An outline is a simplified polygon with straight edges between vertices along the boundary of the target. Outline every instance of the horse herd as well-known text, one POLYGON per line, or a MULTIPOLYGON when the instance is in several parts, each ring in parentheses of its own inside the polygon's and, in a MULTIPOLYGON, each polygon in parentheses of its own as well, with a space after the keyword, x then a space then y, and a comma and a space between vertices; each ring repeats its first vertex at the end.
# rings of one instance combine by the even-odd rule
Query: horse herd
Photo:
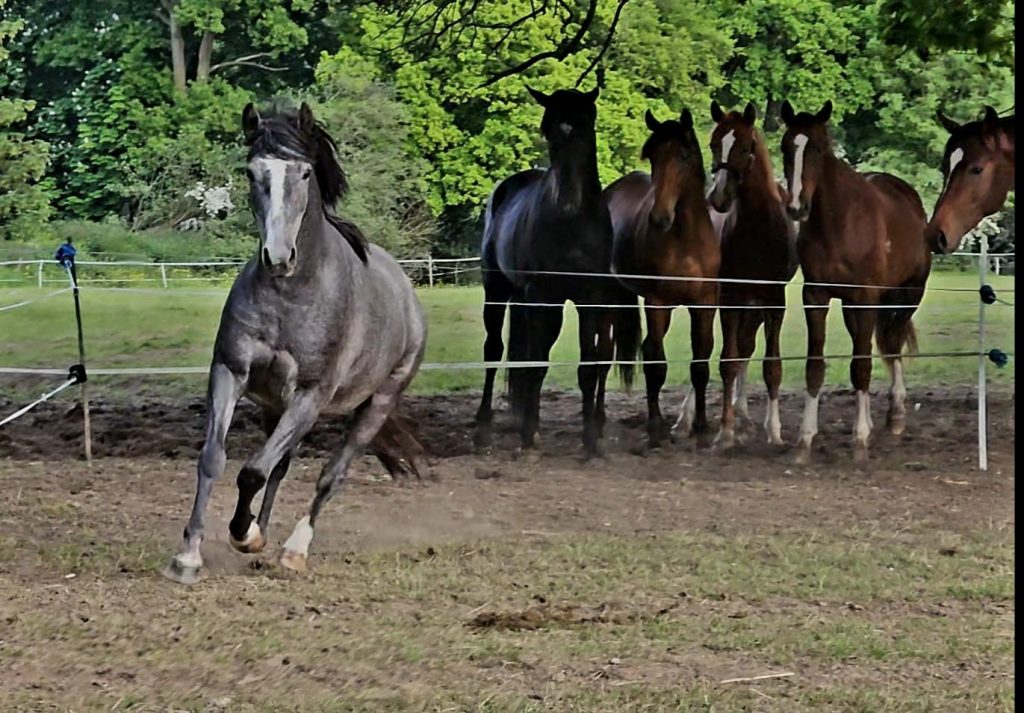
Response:
MULTIPOLYGON (((888 427, 899 434, 905 422, 901 353, 914 342, 912 316, 923 295, 933 252, 951 252, 978 222, 1001 207, 1014 181, 1014 124, 986 106, 984 119, 961 126, 939 114, 949 135, 942 162, 944 187, 930 223, 915 189, 890 174, 857 172, 833 154, 828 130, 831 102, 812 115, 782 104, 784 186, 777 185, 753 106, 729 113, 712 103, 712 183, 707 193, 703 156, 690 111, 663 122, 646 112, 649 137, 640 151, 652 172, 632 172, 602 189, 598 176, 595 132, 598 90, 529 91, 544 110, 541 125, 551 167, 520 172, 500 182, 487 200, 482 250, 486 372, 474 437, 479 446, 490 444, 495 365, 505 354, 502 331, 509 314, 509 363, 509 396, 522 447, 533 446, 539 425, 540 393, 551 348, 561 331, 564 302, 572 300, 578 310, 584 456, 601 453, 607 373, 616 361, 627 387, 641 353, 647 394, 649 442, 656 446, 669 432, 658 401, 667 371, 664 344, 674 306, 687 306, 691 319, 691 389, 674 429, 711 444, 706 405, 715 312, 720 314, 724 340, 720 368, 725 392, 717 441, 724 448, 734 443, 736 416, 745 416, 744 375, 761 325, 765 330, 768 442, 781 444, 779 336, 785 308, 784 287, 800 267, 808 332, 806 402, 797 451, 800 461, 809 459, 824 371, 825 319, 829 300, 838 297, 853 344, 851 377, 857 396, 854 455, 864 459, 872 426, 868 393, 873 338, 892 374, 888 427), (647 329, 641 342, 641 296, 647 329)), ((302 572, 321 508, 340 488, 352 462, 369 446, 392 474, 416 469, 404 456, 415 442, 394 413, 398 398, 412 380, 423 358, 427 332, 423 310, 397 261, 333 211, 348 187, 333 141, 305 103, 296 111, 261 113, 250 103, 242 114, 251 202, 261 243, 230 289, 217 334, 207 390, 207 429, 198 464, 196 495, 180 549, 163 573, 178 583, 198 582, 206 510, 213 485, 226 468, 225 440, 237 402, 244 396, 259 406, 267 440, 239 471, 237 508, 229 524, 231 546, 246 553, 263 551, 275 497, 298 444, 324 413, 352 416, 346 437, 321 471, 310 506, 282 547, 281 566, 302 572), (251 513, 253 498, 265 488, 258 516, 251 513)))

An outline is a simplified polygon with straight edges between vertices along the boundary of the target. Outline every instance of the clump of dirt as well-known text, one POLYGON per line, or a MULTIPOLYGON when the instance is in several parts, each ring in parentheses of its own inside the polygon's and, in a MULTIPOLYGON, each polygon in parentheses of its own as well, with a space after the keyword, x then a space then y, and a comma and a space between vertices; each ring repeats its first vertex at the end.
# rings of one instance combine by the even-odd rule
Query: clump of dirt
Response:
POLYGON ((681 593, 677 599, 658 605, 653 604, 642 609, 627 609, 620 606, 607 603, 595 605, 574 604, 569 602, 551 603, 540 598, 539 603, 517 610, 480 612, 465 624, 470 628, 518 631, 573 627, 594 624, 624 624, 653 619, 675 610, 688 595, 681 593))

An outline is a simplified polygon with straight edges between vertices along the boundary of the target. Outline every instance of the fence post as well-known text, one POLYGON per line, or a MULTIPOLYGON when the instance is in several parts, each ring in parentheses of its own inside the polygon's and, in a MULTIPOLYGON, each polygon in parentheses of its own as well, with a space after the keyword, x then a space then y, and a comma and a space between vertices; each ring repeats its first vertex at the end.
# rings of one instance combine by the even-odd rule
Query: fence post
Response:
MULTIPOLYGON (((987 471, 987 416, 986 371, 985 326, 986 304, 984 300, 979 299, 979 361, 978 384, 978 454, 980 471, 987 471)), ((980 286, 985 286, 988 267, 988 238, 983 234, 980 239, 979 282, 980 286)))
POLYGON ((428 286, 432 288, 434 285, 434 266, 433 262, 432 255, 428 255, 427 261, 428 263, 428 286))
POLYGON ((168 286, 166 268, 167 267, 163 264, 160 265, 161 276, 163 288, 167 288, 168 286))
POLYGON ((43 287, 43 271, 44 261, 40 260, 38 264, 37 271, 37 279, 38 287, 41 288, 43 287))

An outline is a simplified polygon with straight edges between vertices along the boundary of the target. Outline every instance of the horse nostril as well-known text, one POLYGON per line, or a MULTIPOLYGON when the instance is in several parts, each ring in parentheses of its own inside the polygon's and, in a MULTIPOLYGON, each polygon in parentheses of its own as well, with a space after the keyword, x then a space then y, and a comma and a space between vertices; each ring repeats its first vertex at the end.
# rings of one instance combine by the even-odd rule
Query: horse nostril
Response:
POLYGON ((944 232, 940 231, 937 236, 936 240, 938 251, 942 254, 946 254, 948 247, 948 242, 944 232))
POLYGON ((290 264, 294 264, 296 260, 296 249, 297 248, 293 247, 290 252, 289 261, 290 264))
POLYGON ((262 259, 264 266, 268 268, 272 266, 272 262, 270 253, 268 248, 265 247, 262 252, 262 259))

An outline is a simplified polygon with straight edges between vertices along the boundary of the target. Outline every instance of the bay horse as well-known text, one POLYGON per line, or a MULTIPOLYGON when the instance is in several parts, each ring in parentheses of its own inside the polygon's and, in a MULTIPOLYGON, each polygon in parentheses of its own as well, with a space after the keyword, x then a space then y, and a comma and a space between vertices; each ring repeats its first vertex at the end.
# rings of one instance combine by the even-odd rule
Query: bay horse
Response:
MULTIPOLYGON (((544 110, 540 129, 548 144, 550 168, 525 170, 499 182, 487 200, 481 250, 481 261, 485 301, 483 316, 486 333, 484 356, 487 362, 500 361, 504 351, 502 332, 507 304, 510 311, 508 361, 546 362, 562 327, 564 302, 574 301, 579 317, 580 366, 577 371, 582 400, 584 458, 599 454, 605 419, 604 400, 607 375, 613 358, 619 359, 622 381, 629 387, 641 329, 636 309, 614 309, 614 305, 636 305, 636 298, 619 286, 610 274, 612 241, 611 223, 598 176, 595 133, 597 88, 585 93, 572 89, 548 94, 526 87, 544 110)), ((512 412, 519 422, 520 449, 533 448, 539 423, 540 393, 547 370, 545 366, 511 367, 508 379, 512 412)), ((491 444, 492 398, 496 368, 488 367, 476 420, 475 443, 482 448, 491 444)))
POLYGON ((944 179, 943 189, 926 230, 926 238, 933 251, 939 254, 950 253, 957 250, 964 235, 974 228, 983 218, 1000 210, 1005 203, 1008 192, 1015 187, 1015 125, 1013 116, 1000 118, 992 107, 986 105, 983 119, 961 125, 938 112, 936 117, 950 135, 946 143, 941 166, 944 179))
POLYGON ((614 237, 613 269, 624 286, 644 299, 647 332, 642 345, 648 411, 647 428, 649 447, 658 447, 665 434, 665 423, 658 400, 667 375, 664 341, 670 326, 672 307, 688 305, 691 324, 692 361, 690 366, 691 388, 694 394, 694 418, 686 430, 697 436, 699 448, 709 445, 706 412, 706 394, 714 336, 714 320, 719 291, 717 283, 721 261, 719 241, 708 212, 704 191, 705 174, 699 142, 694 131, 691 111, 684 109, 677 120, 658 121, 648 109, 644 119, 651 134, 643 146, 640 156, 651 163, 651 174, 636 170, 610 184, 604 192, 611 215, 614 237), (642 279, 664 276, 668 279, 642 279))
POLYGON ((844 322, 854 344, 849 374, 856 393, 857 414, 854 429, 854 459, 861 462, 868 458, 868 441, 872 428, 869 390, 872 365, 872 335, 876 341, 891 376, 887 424, 896 436, 905 430, 905 390, 901 355, 905 347, 912 352, 917 348, 912 317, 922 299, 931 264, 931 253, 924 238, 926 217, 920 197, 910 185, 889 173, 859 173, 834 155, 827 124, 833 110, 830 100, 815 114, 795 112, 787 100, 780 109, 786 128, 782 141, 786 183, 787 212, 800 223, 796 247, 804 279, 803 300, 808 333, 806 376, 807 395, 797 452, 797 463, 809 463, 812 441, 818 430, 818 403, 825 370, 823 354, 829 300, 835 298, 842 301, 844 322))
POLYGON ((260 239, 256 255, 245 264, 230 290, 217 332, 207 391, 207 431, 199 459, 196 493, 182 548, 163 573, 172 580, 188 584, 198 581, 205 513, 214 482, 223 474, 226 459, 225 440, 237 402, 243 395, 260 407, 268 440, 243 466, 237 478, 238 501, 229 529, 231 546, 242 552, 262 552, 276 492, 300 441, 326 411, 355 415, 343 441, 321 471, 310 507, 284 544, 280 560, 285 568, 302 572, 321 508, 339 489, 351 464, 391 419, 398 399, 418 370, 427 341, 423 310, 402 267, 382 248, 368 243, 358 227, 334 214, 333 206, 346 192, 347 182, 337 158, 335 144, 304 102, 298 111, 275 110, 262 117, 251 103, 244 108, 241 124, 248 149, 247 166, 251 203, 260 239), (250 513, 251 502, 265 484, 266 489, 257 520, 250 513))
POLYGON ((779 188, 775 181, 765 139, 755 126, 756 114, 754 106, 748 102, 743 112, 724 112, 716 101, 711 104, 711 115, 716 124, 710 139, 713 183, 708 193, 708 202, 720 215, 721 265, 719 276, 728 280, 760 280, 767 284, 753 284, 727 281, 720 283, 720 317, 723 339, 720 367, 723 389, 721 425, 716 445, 726 449, 734 444, 736 416, 747 417, 743 382, 759 328, 764 325, 766 352, 763 371, 768 397, 764 426, 769 444, 782 445, 779 398, 782 375, 780 337, 785 310, 785 285, 797 271, 796 226, 787 215, 779 188))

